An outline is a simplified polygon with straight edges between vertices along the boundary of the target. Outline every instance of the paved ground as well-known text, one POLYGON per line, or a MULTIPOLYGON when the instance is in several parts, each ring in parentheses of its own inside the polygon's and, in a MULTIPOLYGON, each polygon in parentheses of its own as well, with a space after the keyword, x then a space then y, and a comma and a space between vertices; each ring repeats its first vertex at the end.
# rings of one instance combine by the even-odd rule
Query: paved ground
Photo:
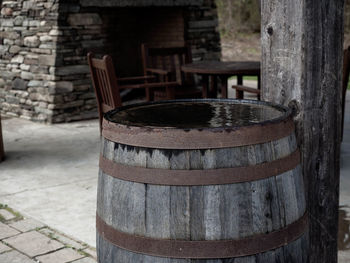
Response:
POLYGON ((78 242, 52 229, 40 222, 31 218, 25 218, 20 214, 5 206, 0 206, 0 263, 32 263, 36 262, 45 263, 61 263, 65 262, 84 263, 96 263, 96 251, 85 243, 78 242))
POLYGON ((6 160, 0 164, 0 202, 20 211, 23 215, 32 217, 49 226, 90 245, 95 247, 95 225, 96 195, 99 149, 99 129, 97 120, 55 125, 48 125, 35 123, 19 119, 14 118, 3 120, 3 132, 6 160))
MULTIPOLYGON (((20 212, 26 218, 31 218, 41 223, 39 227, 26 231, 16 228, 12 223, 22 217, 4 221, 5 225, 0 223, 0 262, 8 263, 23 262, 31 262, 40 258, 43 262, 71 262, 69 261, 52 261, 52 253, 69 257, 80 253, 89 246, 95 247, 95 226, 96 194, 99 148, 99 133, 97 120, 85 121, 67 124, 49 125, 35 123, 15 118, 2 120, 6 160, 0 164, 0 204, 6 204, 20 212), (54 245, 47 250, 31 252, 19 246, 25 240, 39 240, 48 236, 54 245), (72 246, 62 241, 52 241, 52 228, 56 234, 62 233, 73 238, 76 244, 86 244, 84 248, 72 246), (3 229, 10 231, 10 235, 2 238, 3 229), (19 259, 15 261, 2 260, 7 256, 19 259), (4 245, 4 240, 12 250, 4 245), (24 255, 27 261, 21 259, 24 255), (70 247, 77 248, 71 251, 70 247), (46 227, 41 229, 42 224, 46 227), (30 257, 32 261, 28 261, 30 257)), ((341 214, 341 250, 339 254, 339 263, 349 262, 350 256, 350 236, 349 232, 350 218, 350 164, 349 160, 350 156, 350 94, 349 94, 345 129, 342 147, 341 168, 340 203, 342 207, 341 214)), ((79 262, 92 262, 90 258, 83 259, 73 258, 79 262)), ((234 95, 231 89, 229 94, 234 95)))

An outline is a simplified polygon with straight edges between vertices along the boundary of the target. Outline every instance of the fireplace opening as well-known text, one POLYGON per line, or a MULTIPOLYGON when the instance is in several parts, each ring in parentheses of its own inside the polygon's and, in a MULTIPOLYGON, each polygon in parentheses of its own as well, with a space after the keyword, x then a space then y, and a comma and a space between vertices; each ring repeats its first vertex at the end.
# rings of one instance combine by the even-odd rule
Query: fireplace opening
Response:
POLYGON ((143 75, 141 51, 141 44, 146 42, 149 46, 158 47, 164 47, 183 46, 185 43, 185 32, 184 13, 181 8, 118 8, 111 10, 103 9, 101 13, 106 37, 105 47, 104 51, 112 56, 116 69, 118 77, 143 75))

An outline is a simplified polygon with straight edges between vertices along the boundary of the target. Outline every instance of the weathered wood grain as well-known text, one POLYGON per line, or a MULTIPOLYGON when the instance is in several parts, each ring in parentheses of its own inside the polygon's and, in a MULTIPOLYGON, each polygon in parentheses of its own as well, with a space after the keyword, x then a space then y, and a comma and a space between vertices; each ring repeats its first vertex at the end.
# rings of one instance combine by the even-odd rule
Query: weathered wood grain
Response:
MULTIPOLYGON (((303 187, 300 166, 295 169, 274 177, 251 182, 222 185, 194 186, 163 186, 130 182, 121 180, 100 172, 99 177, 97 213, 105 222, 116 229, 126 233, 155 238, 195 240, 207 240, 238 239, 258 234, 265 234, 282 228, 300 218, 305 210, 305 204, 295 204, 303 200, 303 191, 296 188, 303 187)), ((128 165, 164 169, 164 173, 171 169, 178 170, 227 168, 241 166, 249 166, 271 161, 285 157, 296 150, 296 142, 294 134, 277 141, 254 145, 232 148, 222 148, 207 150, 177 150, 149 149, 118 144, 104 139, 102 153, 104 157, 115 162, 128 165)), ((291 245, 291 248, 282 247, 276 250, 256 255, 229 259, 173 259, 139 254, 130 252, 113 246, 98 236, 98 254, 110 253, 100 257, 107 263, 141 262, 172 263, 199 262, 203 263, 254 262, 274 262, 278 256, 284 259, 284 249, 291 252, 295 249, 303 250, 298 244, 291 245)))
POLYGON ((170 189, 170 215, 171 213, 170 220, 170 238, 179 239, 189 240, 191 235, 190 234, 190 196, 189 187, 181 187, 172 186, 170 189))
POLYGON ((149 237, 159 238, 163 238, 170 239, 170 186, 163 186, 147 185, 146 196, 146 231, 145 235, 149 237))
POLYGON ((264 162, 271 161, 285 157, 297 149, 295 135, 291 134, 290 136, 271 142, 255 145, 230 148, 223 148, 203 150, 176 150, 154 149, 139 147, 133 147, 114 143, 104 138, 104 146, 101 153, 106 158, 121 164, 135 166, 152 168, 173 169, 177 168, 175 169, 206 169, 225 168, 248 165, 249 150, 253 155, 261 149, 265 153, 260 153, 261 157, 258 158, 257 164, 264 162), (111 154, 108 149, 114 148, 114 154, 112 159, 111 154))
POLYGON ((343 16, 344 0, 325 1, 297 0, 293 1, 285 0, 261 1, 262 13, 261 31, 262 35, 262 98, 268 101, 288 105, 294 109, 297 126, 298 142, 301 148, 304 179, 308 195, 307 202, 310 218, 310 263, 337 262, 337 240, 339 185, 339 167, 341 120, 341 96, 343 28, 343 16))
MULTIPOLYGON (((279 221, 279 215, 278 197, 277 190, 275 182, 275 178, 268 178, 268 179, 251 182, 252 200, 252 213, 253 219, 252 223, 253 229, 253 234, 262 233, 267 233, 281 228, 282 227, 279 221)), ((264 160, 271 161, 274 159, 273 152, 273 148, 271 144, 264 144, 262 145, 256 145, 248 147, 248 157, 249 165, 254 165, 263 162, 264 160)))

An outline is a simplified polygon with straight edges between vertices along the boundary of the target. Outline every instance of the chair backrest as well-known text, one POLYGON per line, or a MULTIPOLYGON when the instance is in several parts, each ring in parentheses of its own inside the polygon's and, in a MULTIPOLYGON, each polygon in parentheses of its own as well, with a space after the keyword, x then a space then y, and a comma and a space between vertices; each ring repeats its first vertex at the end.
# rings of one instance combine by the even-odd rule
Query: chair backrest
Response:
POLYGON ((191 48, 187 45, 179 47, 150 47, 146 44, 142 44, 141 48, 142 50, 142 54, 144 74, 147 75, 147 68, 160 69, 166 70, 170 72, 170 75, 168 81, 176 81, 182 84, 194 84, 193 74, 185 73, 181 71, 181 66, 188 63, 192 63, 192 57, 191 48))
POLYGON ((94 89, 97 101, 100 121, 100 132, 102 126, 103 114, 117 107, 121 106, 121 101, 119 89, 115 72, 112 59, 109 55, 106 55, 101 59, 94 58, 94 56, 92 53, 88 53, 87 57, 94 89))

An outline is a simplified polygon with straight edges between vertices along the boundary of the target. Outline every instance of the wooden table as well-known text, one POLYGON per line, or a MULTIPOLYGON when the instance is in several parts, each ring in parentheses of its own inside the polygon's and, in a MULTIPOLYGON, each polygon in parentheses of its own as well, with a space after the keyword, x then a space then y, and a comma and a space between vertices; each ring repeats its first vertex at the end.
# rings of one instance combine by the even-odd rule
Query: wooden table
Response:
POLYGON ((212 81, 211 91, 216 95, 216 81, 218 76, 222 82, 221 93, 223 98, 227 98, 227 81, 229 77, 233 76, 237 76, 237 84, 242 86, 243 82, 243 76, 258 76, 258 89, 260 86, 260 61, 233 61, 229 62, 217 61, 201 61, 193 63, 186 64, 181 67, 182 71, 189 73, 193 73, 198 74, 202 76, 203 86, 203 98, 207 98, 214 94, 209 94, 209 76, 212 81))
POLYGON ((0 163, 4 158, 4 152, 3 143, 2 134, 1 119, 1 114, 0 116, 0 163))

